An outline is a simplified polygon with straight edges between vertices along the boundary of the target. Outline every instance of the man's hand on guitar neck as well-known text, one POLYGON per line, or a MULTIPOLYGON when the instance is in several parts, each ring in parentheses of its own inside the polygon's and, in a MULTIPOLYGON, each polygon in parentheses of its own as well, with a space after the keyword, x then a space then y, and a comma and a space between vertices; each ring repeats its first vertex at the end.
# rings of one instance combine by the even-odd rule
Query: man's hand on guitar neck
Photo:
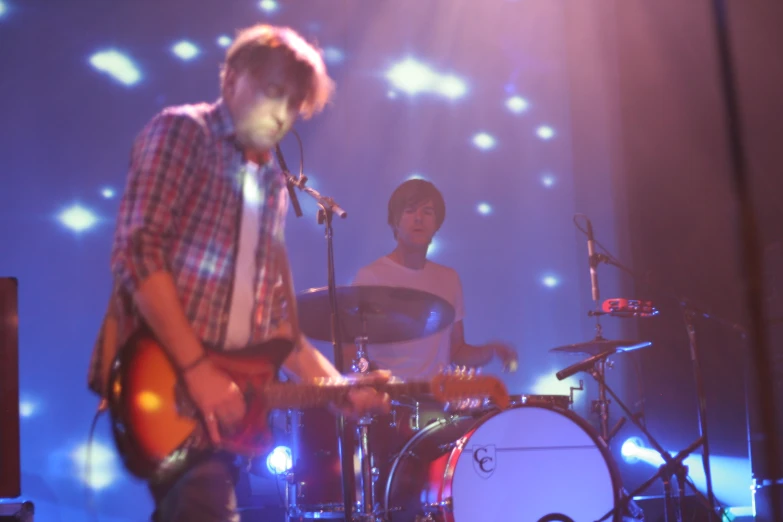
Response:
POLYGON ((363 375, 358 376, 359 382, 356 388, 351 389, 346 396, 346 404, 334 405, 332 407, 333 412, 341 414, 346 417, 351 419, 356 420, 365 415, 372 414, 384 414, 390 412, 390 396, 386 393, 380 393, 373 387, 388 382, 392 374, 387 370, 376 370, 363 375))
POLYGON ((229 432, 234 429, 241 423, 246 411, 246 407, 243 395, 239 387, 230 377, 220 370, 211 362, 205 358, 184 373, 184 380, 190 396, 201 413, 207 428, 210 438, 216 446, 221 442, 220 429, 229 432))

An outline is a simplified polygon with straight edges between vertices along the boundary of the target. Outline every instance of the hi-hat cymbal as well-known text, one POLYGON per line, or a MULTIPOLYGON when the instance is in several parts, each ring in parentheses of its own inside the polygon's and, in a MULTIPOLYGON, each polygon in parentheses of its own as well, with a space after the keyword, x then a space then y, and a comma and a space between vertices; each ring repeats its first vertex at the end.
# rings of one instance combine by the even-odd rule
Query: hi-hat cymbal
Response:
POLYGON ((610 340, 599 337, 590 341, 557 347, 549 350, 551 352, 569 353, 592 356, 604 353, 614 353, 630 351, 651 346, 652 343, 647 341, 625 340, 610 340))
MULTIPOLYGON (((404 287, 355 285, 336 287, 337 303, 341 324, 342 342, 353 342, 359 336, 366 335, 370 344, 377 344, 402 342, 431 335, 452 324, 455 314, 453 306, 444 299, 428 292, 404 287)), ((309 289, 300 294, 297 299, 301 331, 309 338, 331 342, 331 310, 328 288, 309 289)))

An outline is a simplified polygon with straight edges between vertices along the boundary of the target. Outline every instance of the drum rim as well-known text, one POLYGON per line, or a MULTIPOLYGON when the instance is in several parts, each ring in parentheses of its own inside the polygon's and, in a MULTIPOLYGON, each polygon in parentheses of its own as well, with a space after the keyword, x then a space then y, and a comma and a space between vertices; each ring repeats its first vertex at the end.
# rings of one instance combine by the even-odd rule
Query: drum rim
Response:
MULTIPOLYGON (((386 515, 390 513, 389 509, 390 491, 392 480, 401 461, 403 456, 407 453, 409 447, 426 434, 444 425, 465 420, 470 420, 472 416, 466 415, 458 415, 448 419, 441 418, 427 425, 407 441, 395 458, 389 471, 384 489, 383 510, 386 515)), ((472 429, 484 418, 480 417, 478 418, 473 418, 473 426, 468 429, 465 433, 469 432, 472 429)), ((461 438, 460 436, 455 442, 461 438)))
MULTIPOLYGON (((459 437, 453 442, 458 445, 451 449, 448 461, 445 467, 443 481, 448 480, 450 490, 458 458, 454 459, 454 451, 464 445, 464 437, 469 433, 478 429, 492 418, 507 411, 523 408, 536 408, 551 411, 566 417, 580 427, 593 442, 602 456, 609 472, 612 485, 613 507, 617 507, 622 496, 623 484, 618 464, 614 458, 608 445, 600 436, 597 430, 584 418, 572 410, 550 405, 528 404, 516 404, 504 409, 490 411, 478 418, 474 419, 474 423, 459 437)), ((411 445, 426 434, 448 422, 453 422, 470 417, 460 416, 452 421, 446 421, 442 419, 427 426, 411 438, 403 447, 390 469, 385 487, 384 502, 383 506, 385 514, 389 514, 390 489, 399 463, 411 445)), ((622 519, 622 513, 616 511, 611 520, 617 522, 622 519)))

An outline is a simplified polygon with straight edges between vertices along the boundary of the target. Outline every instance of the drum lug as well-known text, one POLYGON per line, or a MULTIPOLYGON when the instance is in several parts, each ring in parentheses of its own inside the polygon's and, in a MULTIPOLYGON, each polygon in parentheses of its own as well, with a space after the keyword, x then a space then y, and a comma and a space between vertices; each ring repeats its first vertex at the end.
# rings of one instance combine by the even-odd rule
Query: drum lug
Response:
POLYGON ((423 506, 424 510, 427 511, 427 518, 420 519, 425 521, 436 520, 432 516, 432 512, 444 512, 451 513, 453 505, 452 497, 445 497, 447 498, 440 502, 429 503, 425 503, 423 506))

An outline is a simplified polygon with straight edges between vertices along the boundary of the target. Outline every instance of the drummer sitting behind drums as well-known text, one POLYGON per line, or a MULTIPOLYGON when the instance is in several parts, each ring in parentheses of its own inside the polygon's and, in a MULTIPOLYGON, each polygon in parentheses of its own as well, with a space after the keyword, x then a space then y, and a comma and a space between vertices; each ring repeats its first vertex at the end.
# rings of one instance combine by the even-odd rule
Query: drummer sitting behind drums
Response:
MULTIPOLYGON (((463 319, 463 296, 460 278, 455 270, 427 259, 428 246, 445 219, 445 204, 442 194, 432 183, 419 179, 411 179, 401 184, 393 193, 388 203, 388 223, 392 229, 397 244, 394 251, 359 269, 353 285, 377 285, 413 288, 431 293, 444 299, 454 307, 455 315, 453 324, 430 336, 389 346, 384 344, 384 350, 369 350, 369 359, 380 368, 391 370, 394 375, 404 378, 433 376, 451 363, 471 367, 482 367, 497 357, 508 370, 515 371, 517 366, 517 354, 511 346, 502 342, 492 342, 481 345, 472 345, 465 342, 463 319)), ((356 352, 346 347, 344 358, 346 364, 354 358, 356 352)))

